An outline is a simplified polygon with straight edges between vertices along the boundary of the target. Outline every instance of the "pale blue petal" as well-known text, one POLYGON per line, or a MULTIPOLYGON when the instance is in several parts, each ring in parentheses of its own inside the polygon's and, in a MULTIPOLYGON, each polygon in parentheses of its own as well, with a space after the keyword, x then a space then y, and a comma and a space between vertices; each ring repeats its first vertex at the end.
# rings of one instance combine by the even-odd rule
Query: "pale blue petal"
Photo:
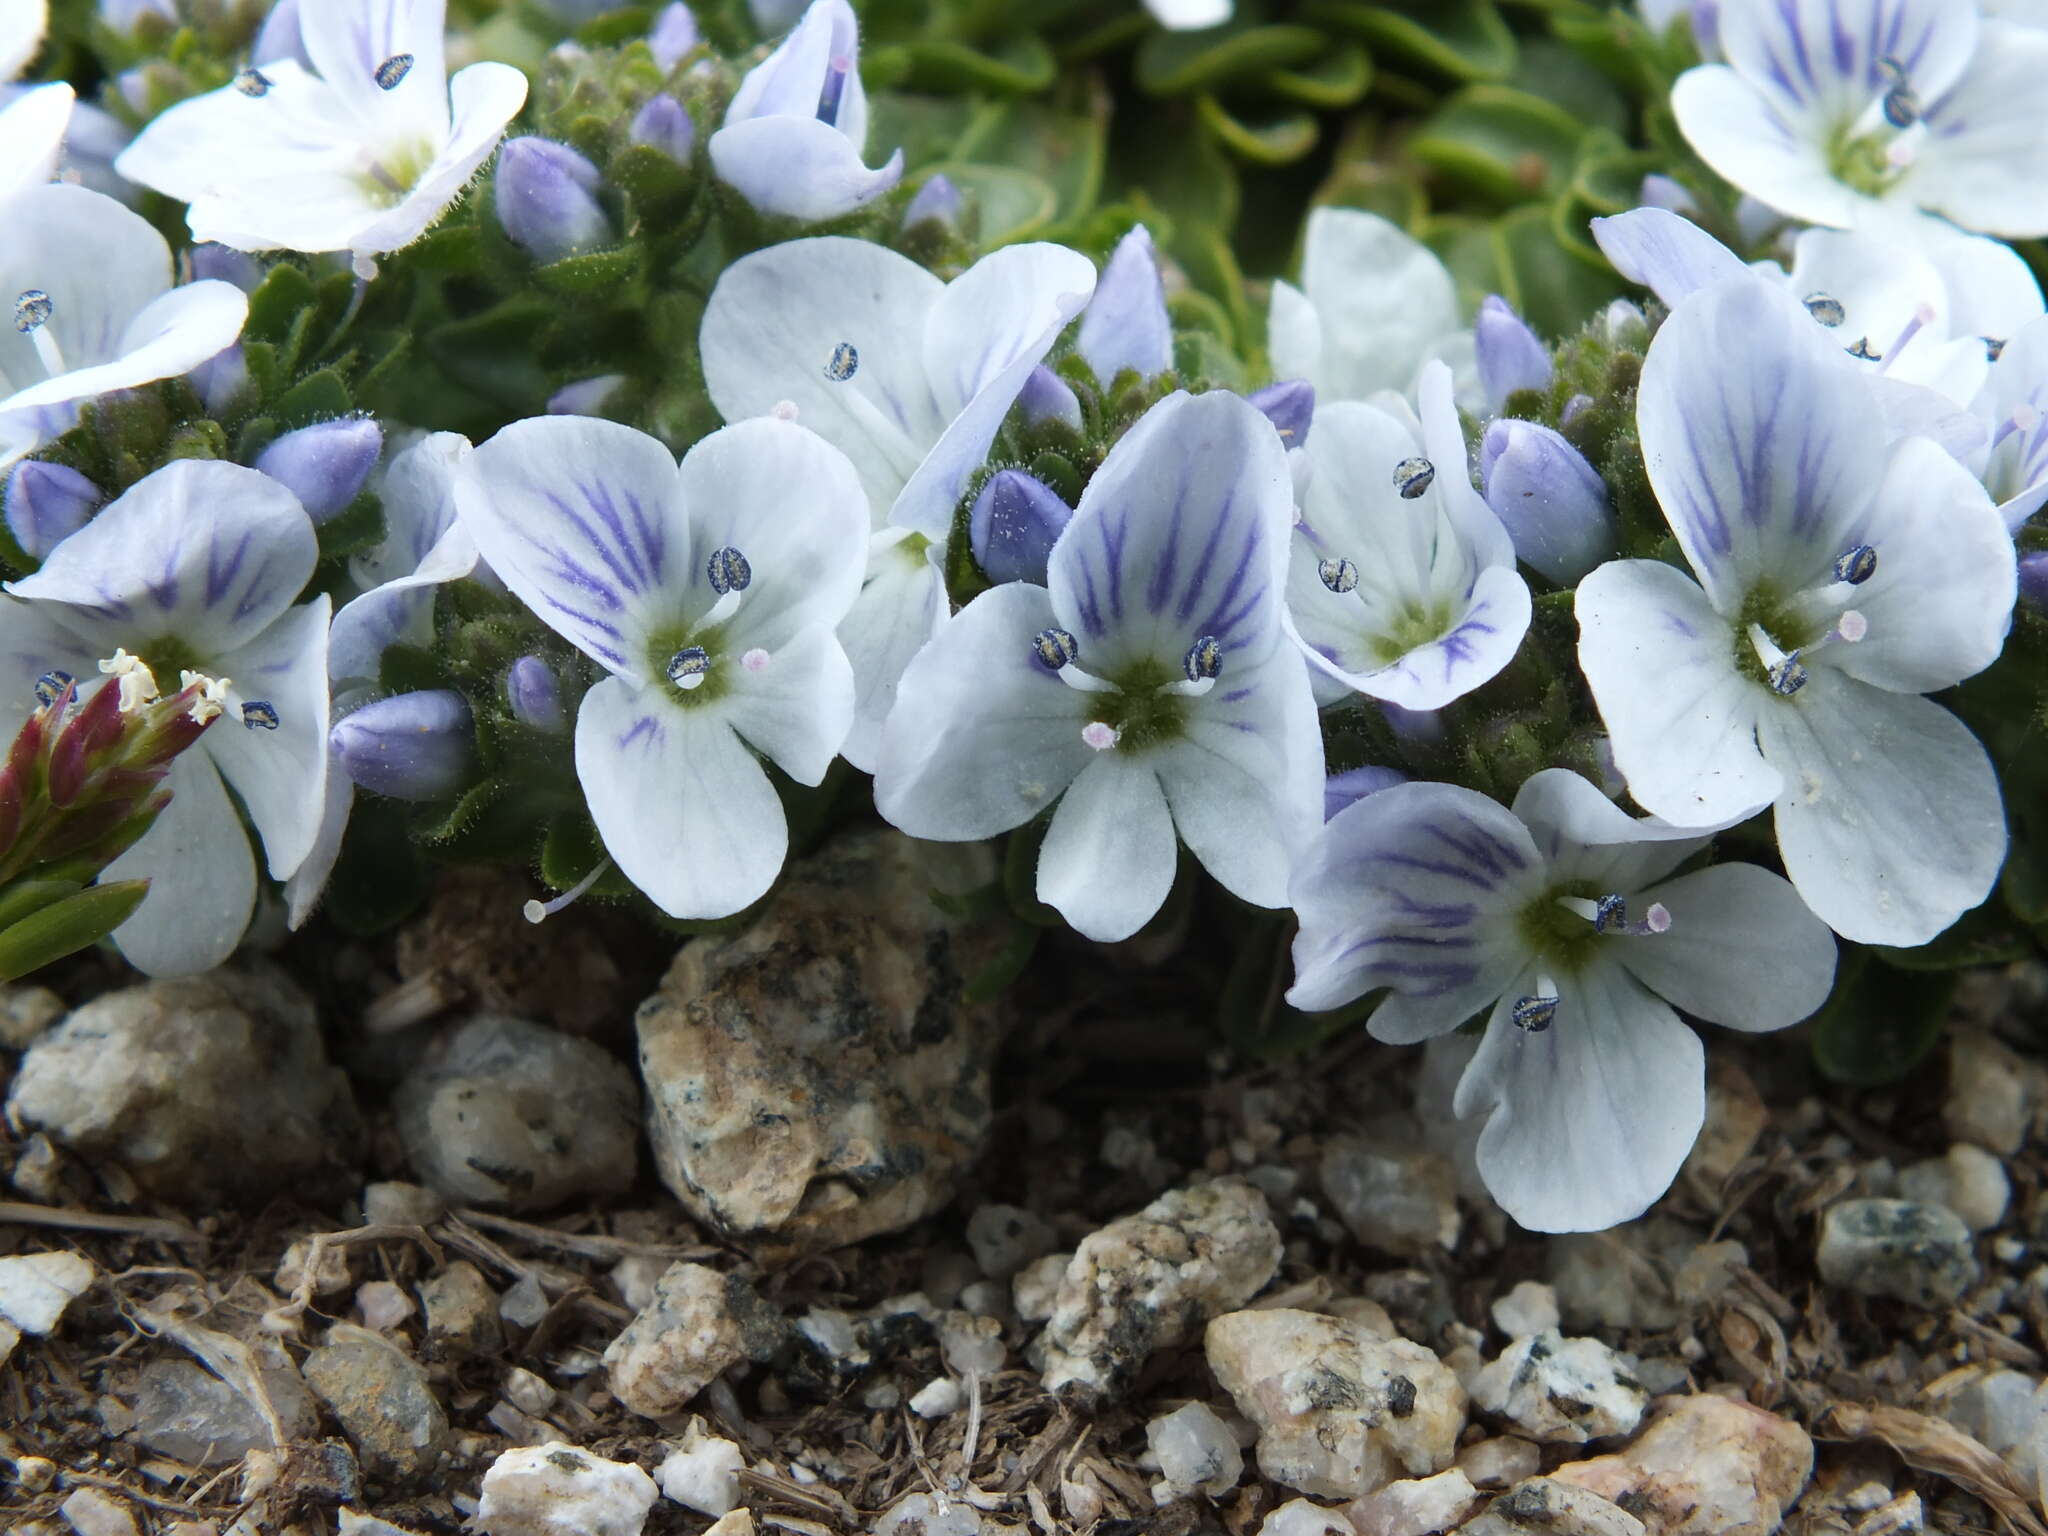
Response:
MULTIPOLYGON (((327 645, 330 609, 328 596, 323 594, 286 614, 243 646, 217 657, 216 664, 233 685, 230 709, 200 740, 244 804, 263 842, 272 879, 284 879, 301 865, 315 846, 323 815, 328 757, 329 694, 327 645), (240 704, 253 699, 271 704, 279 722, 276 729, 249 728, 240 720, 240 704)), ((175 679, 158 679, 167 690, 175 679)))
POLYGON ((1165 794, 1151 765, 1113 750, 1096 755, 1061 799, 1041 848, 1037 874, 1038 898, 1057 909, 1075 931, 1100 942, 1117 942, 1132 936, 1156 915, 1172 888, 1178 861, 1177 844, 1165 794))
POLYGON ((1739 257, 1688 218, 1660 208, 1646 207, 1591 221, 1594 238, 1613 266, 1627 279, 1649 289, 1668 306, 1674 306, 1697 291, 1748 270, 1739 257))
POLYGON ((1615 938, 1608 944, 1613 957, 1653 991, 1694 1018, 1753 1033, 1785 1028, 1811 1015, 1825 1003, 1833 985, 1837 955, 1833 935, 1784 878, 1752 864, 1728 863, 1693 872, 1660 885, 1648 894, 1671 914, 1671 927, 1662 934, 1615 938))
POLYGON ((203 751, 187 751, 172 764, 166 783, 173 793, 169 804, 146 835, 102 872, 103 882, 148 878, 151 886, 138 910, 114 933, 115 943, 129 962, 150 976, 189 975, 211 969, 233 954, 249 924, 256 897, 257 872, 249 841, 211 758, 203 751))
POLYGON ((1149 232, 1141 223, 1124 236, 1106 264, 1094 296, 1081 320, 1075 346, 1105 389, 1126 368, 1144 378, 1153 377, 1173 367, 1172 332, 1157 258, 1149 232))
POLYGON ((761 212, 814 223, 845 216, 886 193, 900 181, 905 163, 900 148, 880 168, 868 169, 857 146, 838 129, 813 117, 776 116, 748 119, 719 129, 710 137, 707 148, 716 174, 761 212))

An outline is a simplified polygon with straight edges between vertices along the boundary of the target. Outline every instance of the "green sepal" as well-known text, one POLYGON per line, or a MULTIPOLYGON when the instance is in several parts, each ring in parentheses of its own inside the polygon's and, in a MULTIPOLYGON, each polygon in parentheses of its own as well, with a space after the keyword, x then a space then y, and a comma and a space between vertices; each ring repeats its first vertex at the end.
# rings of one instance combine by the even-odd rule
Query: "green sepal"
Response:
POLYGON ((639 282, 642 270, 642 247, 631 243, 611 249, 572 255, 534 269, 532 276, 537 285, 551 292, 573 298, 619 298, 624 290, 639 282))
POLYGON ((1065 921, 1056 909, 1036 897, 1036 876, 1038 857, 1049 823, 1049 817, 1042 816, 1010 833, 1005 841, 1002 872, 1002 883, 1012 913, 1022 921, 1040 927, 1062 927, 1065 921))
POLYGON ((10 881, 0 893, 0 929, 5 929, 49 905, 74 895, 85 888, 86 880, 57 878, 46 875, 42 877, 10 881))
POLYGON ((283 432, 347 416, 355 406, 345 378, 334 367, 321 369, 298 381, 279 399, 271 412, 283 432))
POLYGON ((95 885, 48 904, 0 930, 0 982, 11 982, 37 969, 93 945, 110 934, 131 916, 149 891, 149 880, 139 879, 95 885))

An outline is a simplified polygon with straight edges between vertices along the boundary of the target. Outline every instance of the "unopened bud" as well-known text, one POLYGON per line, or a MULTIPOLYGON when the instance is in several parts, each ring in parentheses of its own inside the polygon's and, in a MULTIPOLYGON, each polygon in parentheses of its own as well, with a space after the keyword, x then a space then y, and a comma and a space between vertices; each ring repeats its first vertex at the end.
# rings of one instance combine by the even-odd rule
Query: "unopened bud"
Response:
POLYGON ((956 184, 943 173, 935 173, 927 179, 911 199, 904 212, 902 226, 906 230, 928 221, 935 221, 950 229, 958 229, 962 210, 962 197, 956 184))
POLYGON ((1502 298, 1490 295, 1481 304, 1475 322, 1475 342, 1480 383, 1491 410, 1499 413, 1512 393, 1524 390, 1541 390, 1548 386, 1554 374, 1550 352, 1541 339, 1502 298))
POLYGON ((2018 561, 2019 592, 2021 599, 2040 609, 2048 610, 2048 551, 2025 554, 2018 561))
POLYGON ((970 542, 975 558, 990 580, 999 584, 1016 581, 1045 584, 1051 548, 1074 514, 1064 501, 1040 480, 1022 471, 1007 468, 993 475, 978 494, 970 510, 970 542))
POLYGON ((253 467, 292 490, 316 525, 327 522, 348 507, 364 487, 382 452, 383 434, 375 421, 365 418, 343 418, 302 428, 275 439, 257 458, 253 467))
POLYGON ((1058 419, 1078 430, 1082 424, 1082 414, 1078 398, 1070 387, 1049 367, 1040 363, 1032 369, 1018 395, 1018 403, 1028 421, 1035 423, 1050 419, 1058 419))
POLYGON ((1324 817, 1326 821, 1357 801, 1380 791, 1408 781, 1408 776, 1399 770, 1381 766, 1363 766, 1328 775, 1324 787, 1324 817))
POLYGON ((648 43, 658 66, 664 73, 671 72, 700 42, 700 32, 693 14, 685 3, 672 3, 665 7, 656 18, 648 36, 648 43))
POLYGON ((454 794, 468 777, 474 758, 474 738, 469 705, 460 693, 450 690, 431 690, 401 694, 373 702, 341 718, 330 729, 329 745, 336 761, 356 785, 377 793, 404 800, 435 800, 454 794))
POLYGON ((192 280, 217 280, 227 282, 246 293, 253 293, 263 282, 267 270, 263 263, 247 253, 217 243, 205 242, 192 247, 187 257, 192 280))
POLYGON ((651 97, 634 117, 628 133, 631 142, 654 148, 679 164, 687 164, 691 158, 695 142, 695 126, 686 108, 674 97, 664 94, 651 97))
POLYGON ((104 500, 103 492, 84 475, 68 466, 36 460, 23 460, 7 476, 4 492, 4 519, 9 532, 24 552, 40 563, 63 539, 85 525, 104 500))
POLYGON ((1158 260, 1149 231, 1141 224, 1134 227, 1117 243, 1078 325, 1075 347, 1105 389, 1127 369, 1148 380, 1172 368, 1173 360, 1172 333, 1158 260))
POLYGON ((1487 502, 1507 528, 1519 558, 1560 586, 1571 586, 1616 551, 1617 528, 1605 483, 1584 456, 1560 434, 1539 424, 1503 418, 1490 424, 1481 443, 1480 462, 1487 502))
POLYGON ((547 400, 546 411, 551 415, 602 416, 606 404, 626 380, 624 374, 606 374, 578 381, 563 387, 547 400))
POLYGON ((1247 396, 1248 401, 1272 421, 1284 444, 1291 449, 1305 446, 1315 408, 1315 392, 1312 383, 1299 379, 1278 381, 1247 396))
POLYGON ((507 700, 514 717, 531 728, 552 733, 562 731, 566 722, 559 681, 553 670, 538 655, 525 655, 514 662, 507 675, 505 685, 507 700))
POLYGON ((495 211, 507 237, 536 262, 545 265, 613 242, 616 234, 597 197, 602 178, 596 166, 568 146, 531 136, 508 139, 500 151, 494 182, 495 211))

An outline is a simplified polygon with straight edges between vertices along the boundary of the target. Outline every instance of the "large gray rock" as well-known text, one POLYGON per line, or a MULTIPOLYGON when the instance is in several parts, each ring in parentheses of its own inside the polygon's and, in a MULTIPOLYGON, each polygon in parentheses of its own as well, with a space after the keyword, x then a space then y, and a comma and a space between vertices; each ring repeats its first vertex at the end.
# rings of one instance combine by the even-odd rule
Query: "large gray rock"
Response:
POLYGON ((907 1226, 950 1199, 956 1176, 979 1152, 990 1117, 988 1068, 999 1031, 996 1010, 964 1001, 963 986, 996 957, 1001 934, 948 917, 930 900, 933 889, 964 891, 994 878, 993 856, 982 845, 919 845, 891 831, 845 837, 792 869, 757 918, 741 932, 691 941, 637 1015, 641 1068, 657 1165, 665 1183, 692 1214, 723 1231, 783 1251, 821 1250, 907 1226))
POLYGON ((637 1172, 639 1098, 629 1068, 590 1042, 503 1014, 481 1014, 458 1027, 400 1086, 396 1100, 398 1130, 416 1172, 426 1186, 453 1202, 518 1210, 542 1210, 579 1196, 614 1194, 630 1186, 637 1172))
POLYGON ((1872 1296, 1890 1297, 1916 1306, 1934 1308, 1952 1305, 1975 1283, 1980 1272, 1969 1230, 1961 1218, 1942 1206, 1873 1198, 1840 1201, 1822 1214, 1816 1264, 1824 1281, 1872 1296))
POLYGON ((353 1187, 363 1131, 346 1079, 326 1058, 312 1002, 273 966, 161 980, 104 994, 71 1013, 25 1052, 8 1100, 8 1116, 16 1126, 41 1131, 87 1160, 115 1160, 149 1193, 193 1210, 214 1202, 256 1202, 285 1187, 306 1196, 353 1187))
POLYGON ((374 1481, 401 1484, 413 1481, 433 1469, 449 1442, 449 1424, 423 1368, 410 1356, 384 1338, 348 1324, 336 1324, 324 1344, 309 1354, 301 1367, 306 1382, 336 1418, 360 1458, 364 1472, 374 1481))

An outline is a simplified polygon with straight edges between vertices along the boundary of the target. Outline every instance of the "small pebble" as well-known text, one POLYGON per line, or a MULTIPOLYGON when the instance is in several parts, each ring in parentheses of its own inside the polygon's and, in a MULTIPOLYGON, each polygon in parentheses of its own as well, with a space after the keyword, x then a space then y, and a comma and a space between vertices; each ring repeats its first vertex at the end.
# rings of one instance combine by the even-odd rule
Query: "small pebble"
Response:
POLYGON ((52 1251, 0 1258, 0 1317, 23 1333, 36 1336, 48 1335, 57 1327, 70 1303, 90 1288, 97 1272, 90 1260, 70 1251, 52 1251))
POLYGON ((1452 1529, 1470 1513, 1480 1494, 1464 1472, 1455 1468, 1428 1478, 1396 1481, 1347 1505, 1346 1512, 1357 1536, 1430 1536, 1452 1529))
POLYGON ((557 1394, 554 1388, 543 1378, 531 1371, 515 1366, 508 1369, 501 1387, 506 1399, 526 1414, 537 1416, 547 1413, 554 1404, 557 1394))
POLYGON ((387 1333, 396 1328, 414 1311, 413 1302, 402 1288, 389 1280, 368 1281, 356 1290, 355 1303, 363 1326, 373 1332, 387 1333))
POLYGON ((654 1480, 636 1466, 609 1461, 558 1441, 505 1452, 485 1471, 474 1526, 485 1536, 567 1536, 571 1533, 603 1533, 607 1536, 638 1536, 659 1494, 654 1480))
POLYGON ((366 1184, 362 1194, 365 1226, 430 1226, 446 1215, 446 1204, 439 1195, 421 1185, 400 1181, 385 1181, 366 1184))
POLYGON ((1517 1339, 1559 1329, 1561 1319, 1556 1293, 1549 1285, 1526 1280, 1519 1283, 1504 1295, 1495 1299, 1490 1309, 1495 1326, 1509 1339, 1517 1339))
POLYGON ((1478 1488, 1506 1488, 1536 1475, 1541 1466, 1541 1451, 1534 1442, 1515 1436, 1498 1436, 1477 1441, 1464 1447, 1457 1456, 1456 1465, 1478 1488))
POLYGON ((1012 1298, 1018 1317, 1026 1322, 1038 1322, 1050 1317, 1054 1308, 1062 1278, 1073 1254, 1053 1253, 1032 1261, 1015 1276, 1012 1283, 1012 1298))
POLYGON ((877 1518, 872 1528, 876 1536, 981 1536, 984 1527, 980 1517, 971 1505, 957 1501, 942 1501, 928 1493, 913 1493, 903 1498, 877 1518))
POLYGON ((1355 1536, 1354 1529, 1341 1508, 1332 1508, 1319 1505, 1310 1500, 1297 1498, 1281 1505, 1268 1514, 1259 1528, 1259 1536, 1355 1536))
POLYGON ((910 1398, 909 1405, 912 1412, 925 1419, 942 1418, 958 1410, 965 1403, 965 1393, 960 1384, 950 1378, 940 1377, 928 1383, 910 1398))
POLYGON ((1009 1279, 1027 1264, 1051 1251, 1057 1242, 1053 1228, 1034 1212, 1011 1205, 987 1204, 976 1209, 966 1224, 966 1240, 983 1275, 996 1279, 1009 1279))
POLYGON ((1554 1332, 1518 1340, 1480 1372, 1471 1392, 1476 1406, 1508 1422, 1521 1435, 1544 1443, 1575 1443, 1633 1431, 1648 1407, 1647 1396, 1628 1374, 1619 1356, 1596 1338, 1566 1338, 1554 1332))
POLYGON ((135 1536, 137 1528, 129 1506, 110 1493, 97 1488, 83 1487, 71 1493, 60 1507, 60 1512, 78 1536, 135 1536))
POLYGON ((1218 1414, 1201 1402, 1189 1402, 1169 1413, 1152 1418, 1146 1425, 1147 1442, 1165 1483, 1176 1496, 1199 1490, 1217 1498, 1236 1486, 1243 1472, 1243 1455, 1234 1435, 1218 1414))
POLYGON ((707 1433, 700 1421, 692 1420, 680 1444, 660 1463, 655 1475, 662 1493, 670 1500, 713 1517, 724 1516, 739 1503, 738 1473, 747 1465, 741 1449, 736 1443, 707 1433))
POLYGON ((1946 1207, 1883 1199, 1857 1199, 1839 1202, 1825 1210, 1820 1225, 1817 1265, 1826 1282, 1868 1295, 1893 1298, 1924 1309, 1953 1305, 1978 1281, 1979 1269, 1969 1231, 1962 1219, 1946 1207))
POLYGON ((1945 1207, 1956 1214, 1972 1232, 1983 1232, 2003 1223, 2010 1200, 2010 1184, 2003 1164, 1998 1157, 1968 1142, 1957 1142, 1941 1159, 1930 1159, 1908 1166, 1899 1174, 1898 1191, 1903 1199, 1945 1207))

